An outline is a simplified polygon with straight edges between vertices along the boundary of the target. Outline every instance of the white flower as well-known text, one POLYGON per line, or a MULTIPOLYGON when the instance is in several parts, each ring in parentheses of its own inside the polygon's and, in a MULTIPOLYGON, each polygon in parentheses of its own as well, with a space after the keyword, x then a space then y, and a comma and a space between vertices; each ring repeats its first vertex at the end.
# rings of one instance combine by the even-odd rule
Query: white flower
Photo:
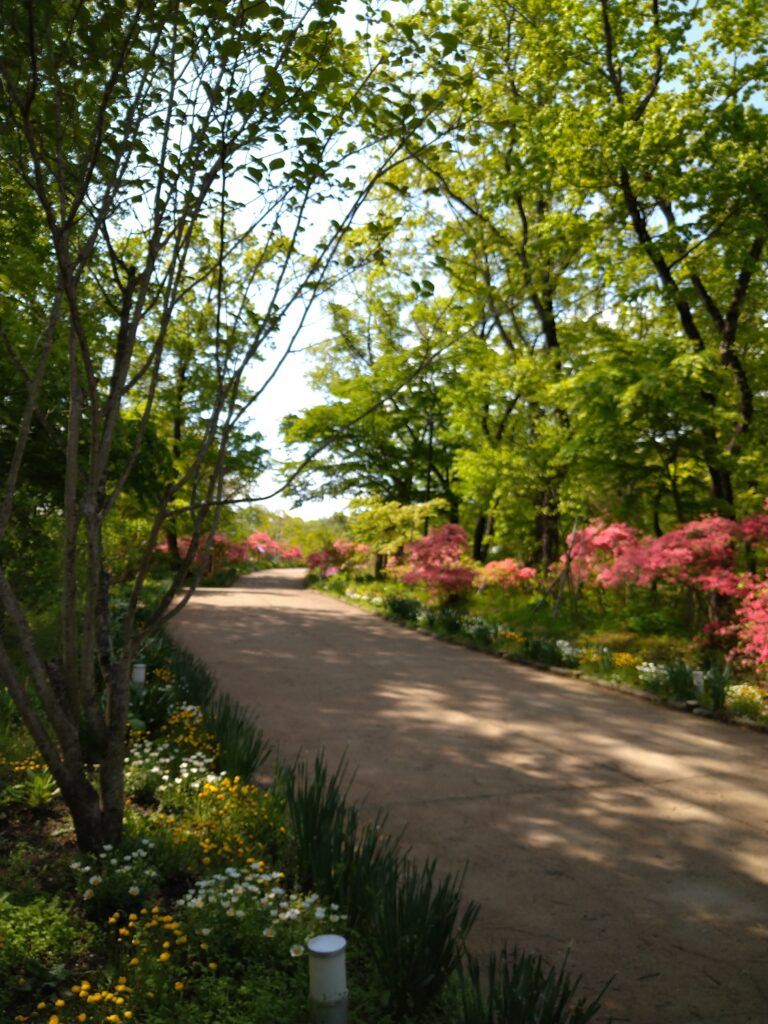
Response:
POLYGON ((303 954, 304 950, 303 945, 295 944, 290 947, 289 953, 290 952, 291 957, 295 958, 299 957, 303 954))
POLYGON ((131 896, 138 896, 140 892, 140 890, 138 886, 134 885, 130 887, 128 891, 131 896))

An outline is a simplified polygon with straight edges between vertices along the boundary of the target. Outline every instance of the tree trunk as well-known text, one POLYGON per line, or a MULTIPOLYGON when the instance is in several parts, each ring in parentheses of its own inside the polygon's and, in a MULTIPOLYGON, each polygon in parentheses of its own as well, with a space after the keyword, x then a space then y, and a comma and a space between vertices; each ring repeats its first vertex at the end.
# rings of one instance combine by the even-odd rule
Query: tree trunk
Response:
POLYGON ((535 522, 535 533, 536 545, 533 558, 534 564, 540 564, 544 569, 558 559, 560 547, 560 525, 559 514, 557 510, 553 510, 545 495, 540 495, 537 504, 539 510, 535 522))
POLYGON ((485 562, 487 558, 490 537, 493 535, 493 517, 485 514, 482 514, 477 517, 473 538, 473 551, 472 556, 475 561, 481 562, 485 562))

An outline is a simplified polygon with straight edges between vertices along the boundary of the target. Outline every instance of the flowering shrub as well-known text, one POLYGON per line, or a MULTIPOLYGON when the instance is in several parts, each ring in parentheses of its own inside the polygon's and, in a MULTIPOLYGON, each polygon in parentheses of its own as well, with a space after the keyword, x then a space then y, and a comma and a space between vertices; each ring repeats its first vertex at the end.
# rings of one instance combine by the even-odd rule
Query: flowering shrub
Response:
POLYGON ((201 880, 177 903, 178 912, 190 935, 205 941, 210 952, 220 962, 230 957, 284 955, 297 956, 304 952, 304 943, 321 930, 342 920, 337 904, 322 905, 317 894, 288 893, 282 886, 284 875, 281 871, 269 870, 264 862, 253 859, 240 868, 227 867, 224 871, 201 880))
POLYGON ((744 582, 742 599, 735 611, 733 634, 737 643, 736 659, 744 664, 766 672, 768 668, 768 581, 764 580, 744 582))
POLYGON ((257 556, 284 563, 295 563, 303 560, 303 554, 300 548, 296 546, 285 546, 272 538, 266 533, 262 531, 256 531, 247 537, 246 544, 251 553, 257 556))
POLYGON ((606 525, 600 520, 569 536, 569 568, 577 582, 589 582, 608 588, 627 584, 644 588, 659 583, 684 586, 703 595, 716 595, 725 600, 708 606, 709 622, 703 627, 702 637, 709 646, 736 645, 734 656, 743 666, 763 671, 768 667, 768 582, 764 570, 759 576, 742 570, 738 566, 739 544, 768 545, 768 514, 762 513, 738 521, 712 515, 683 524, 659 537, 645 537, 624 523, 606 525))
MULTIPOLYGON (((255 530, 244 542, 234 542, 223 533, 204 534, 200 538, 196 553, 193 559, 193 565, 204 569, 205 573, 210 575, 225 567, 246 566, 255 559, 259 559, 286 564, 295 564, 303 560, 301 549, 295 546, 284 546, 264 532, 255 530)), ((192 540, 188 535, 177 538, 178 551, 183 559, 187 556, 192 540)), ((165 553, 169 551, 168 541, 158 544, 157 551, 165 553)))
POLYGON ((475 581, 478 590, 488 586, 498 586, 505 590, 521 587, 535 579, 537 572, 536 568, 519 565, 513 558, 489 562, 478 571, 475 581))
POLYGON ((148 839, 144 839, 134 846, 130 844, 118 851, 108 844, 98 853, 73 862, 71 867, 75 875, 78 893, 94 915, 101 916, 117 907, 138 907, 150 894, 159 875, 153 864, 154 843, 148 839))
POLYGON ((413 584, 425 584, 432 599, 440 603, 466 596, 471 589, 477 570, 468 558, 468 538, 465 530, 459 525, 449 523, 430 531, 427 536, 406 547, 405 566, 398 571, 403 581, 413 584))
POLYGON ((581 582, 591 581, 608 588, 627 584, 648 586, 655 582, 681 583, 703 590, 712 590, 729 595, 735 593, 738 579, 733 569, 735 541, 739 539, 739 527, 734 521, 715 515, 684 524, 658 537, 644 537, 627 524, 617 523, 607 525, 598 521, 569 536, 570 566, 574 578, 581 582))
POLYGON ((725 707, 733 715, 745 717, 758 721, 768 720, 768 694, 758 686, 743 683, 731 686, 727 689, 725 697, 725 707))
POLYGON ((311 571, 318 571, 321 577, 326 578, 337 574, 343 571, 349 571, 362 565, 370 557, 370 549, 367 545, 341 540, 336 540, 319 550, 309 554, 306 561, 311 571))

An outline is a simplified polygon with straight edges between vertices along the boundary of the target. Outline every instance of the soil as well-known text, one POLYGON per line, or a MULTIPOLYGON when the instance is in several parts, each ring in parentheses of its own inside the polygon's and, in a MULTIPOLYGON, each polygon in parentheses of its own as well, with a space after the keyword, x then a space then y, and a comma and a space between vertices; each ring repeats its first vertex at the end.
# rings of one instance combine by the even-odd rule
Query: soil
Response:
POLYGON ((465 893, 483 906, 471 937, 478 952, 514 945, 539 952, 557 963, 568 950, 570 971, 583 975, 584 992, 594 994, 612 976, 600 1020, 637 1024, 767 1024, 768 1015, 768 737, 763 734, 671 710, 573 678, 518 665, 407 630, 323 594, 304 589, 302 570, 276 570, 242 578, 232 589, 200 590, 172 623, 172 635, 209 666, 222 689, 256 712, 262 727, 285 761, 323 751, 332 766, 345 754, 356 771, 350 797, 363 806, 385 809, 392 832, 405 828, 405 842, 415 860, 436 856, 443 873, 466 871, 465 893))

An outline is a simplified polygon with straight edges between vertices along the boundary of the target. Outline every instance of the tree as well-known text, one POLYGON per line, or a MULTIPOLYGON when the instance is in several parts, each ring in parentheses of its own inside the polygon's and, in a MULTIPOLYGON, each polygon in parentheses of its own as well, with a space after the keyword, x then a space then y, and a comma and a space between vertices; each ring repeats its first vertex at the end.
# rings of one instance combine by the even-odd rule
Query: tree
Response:
MULTIPOLYGON (((282 427, 287 444, 308 446, 307 469, 321 480, 315 486, 325 494, 349 494, 407 505, 441 496, 455 517, 458 505, 452 468, 453 447, 445 430, 446 411, 444 383, 452 368, 441 356, 452 343, 451 322, 444 300, 430 301, 429 285, 403 280, 407 267, 401 263, 396 272, 388 265, 363 268, 346 287, 359 289, 348 304, 330 303, 333 336, 317 347, 317 364, 311 379, 326 395, 325 403, 286 418, 282 427)), ((292 485, 292 492, 305 498, 316 494, 313 484, 301 479, 292 485)), ((297 465, 288 464, 285 472, 291 476, 297 465)))
POLYGON ((393 53, 391 89, 399 95, 404 118, 428 110, 419 133, 407 144, 411 160, 387 178, 390 223, 405 237, 426 222, 425 263, 411 275, 443 274, 474 331, 453 365, 455 381, 447 424, 455 450, 456 488, 465 506, 494 520, 495 539, 530 557, 535 535, 538 560, 554 557, 563 519, 606 512, 658 531, 709 510, 729 515, 754 507, 766 482, 759 454, 766 441, 766 360, 760 337, 766 299, 766 196, 760 167, 768 128, 768 115, 756 97, 765 87, 766 10, 753 5, 737 18, 729 4, 606 0, 598 4, 492 0, 471 5, 435 0, 394 22, 379 45, 393 53))
POLYGON ((343 216, 331 235, 301 254, 302 236, 320 201, 351 195, 346 214, 351 216, 367 185, 351 190, 348 165, 355 147, 348 130, 365 103, 356 48, 343 40, 335 23, 342 4, 329 0, 283 6, 243 2, 114 0, 86 5, 79 0, 9 0, 1 10, 0 113, 3 123, 3 223, 23 226, 0 281, 3 359, 19 414, 14 431, 4 423, 1 442, 8 457, 0 507, 0 544, 20 544, 31 494, 43 487, 60 541, 56 578, 51 579, 56 638, 49 644, 17 566, 34 555, 24 544, 0 570, 0 675, 63 793, 83 850, 119 840, 123 811, 123 769, 131 663, 144 635, 164 622, 204 542, 215 535, 232 454, 255 396, 246 390, 246 369, 279 327, 288 308, 298 303, 300 323, 323 282, 335 248, 348 225, 343 216), (133 568, 120 635, 114 638, 108 534, 132 485, 154 493, 133 568), (179 379, 182 324, 205 294, 205 323, 194 325, 195 343, 183 358, 185 379, 199 379, 191 447, 180 457, 165 427, 165 381, 179 379), (140 613, 144 582, 162 532, 183 515, 191 542, 159 604, 140 613), (43 255, 30 272, 23 248, 27 237, 43 255), (57 472, 42 480, 40 451, 57 472), (227 286, 237 263, 237 290, 227 286))

